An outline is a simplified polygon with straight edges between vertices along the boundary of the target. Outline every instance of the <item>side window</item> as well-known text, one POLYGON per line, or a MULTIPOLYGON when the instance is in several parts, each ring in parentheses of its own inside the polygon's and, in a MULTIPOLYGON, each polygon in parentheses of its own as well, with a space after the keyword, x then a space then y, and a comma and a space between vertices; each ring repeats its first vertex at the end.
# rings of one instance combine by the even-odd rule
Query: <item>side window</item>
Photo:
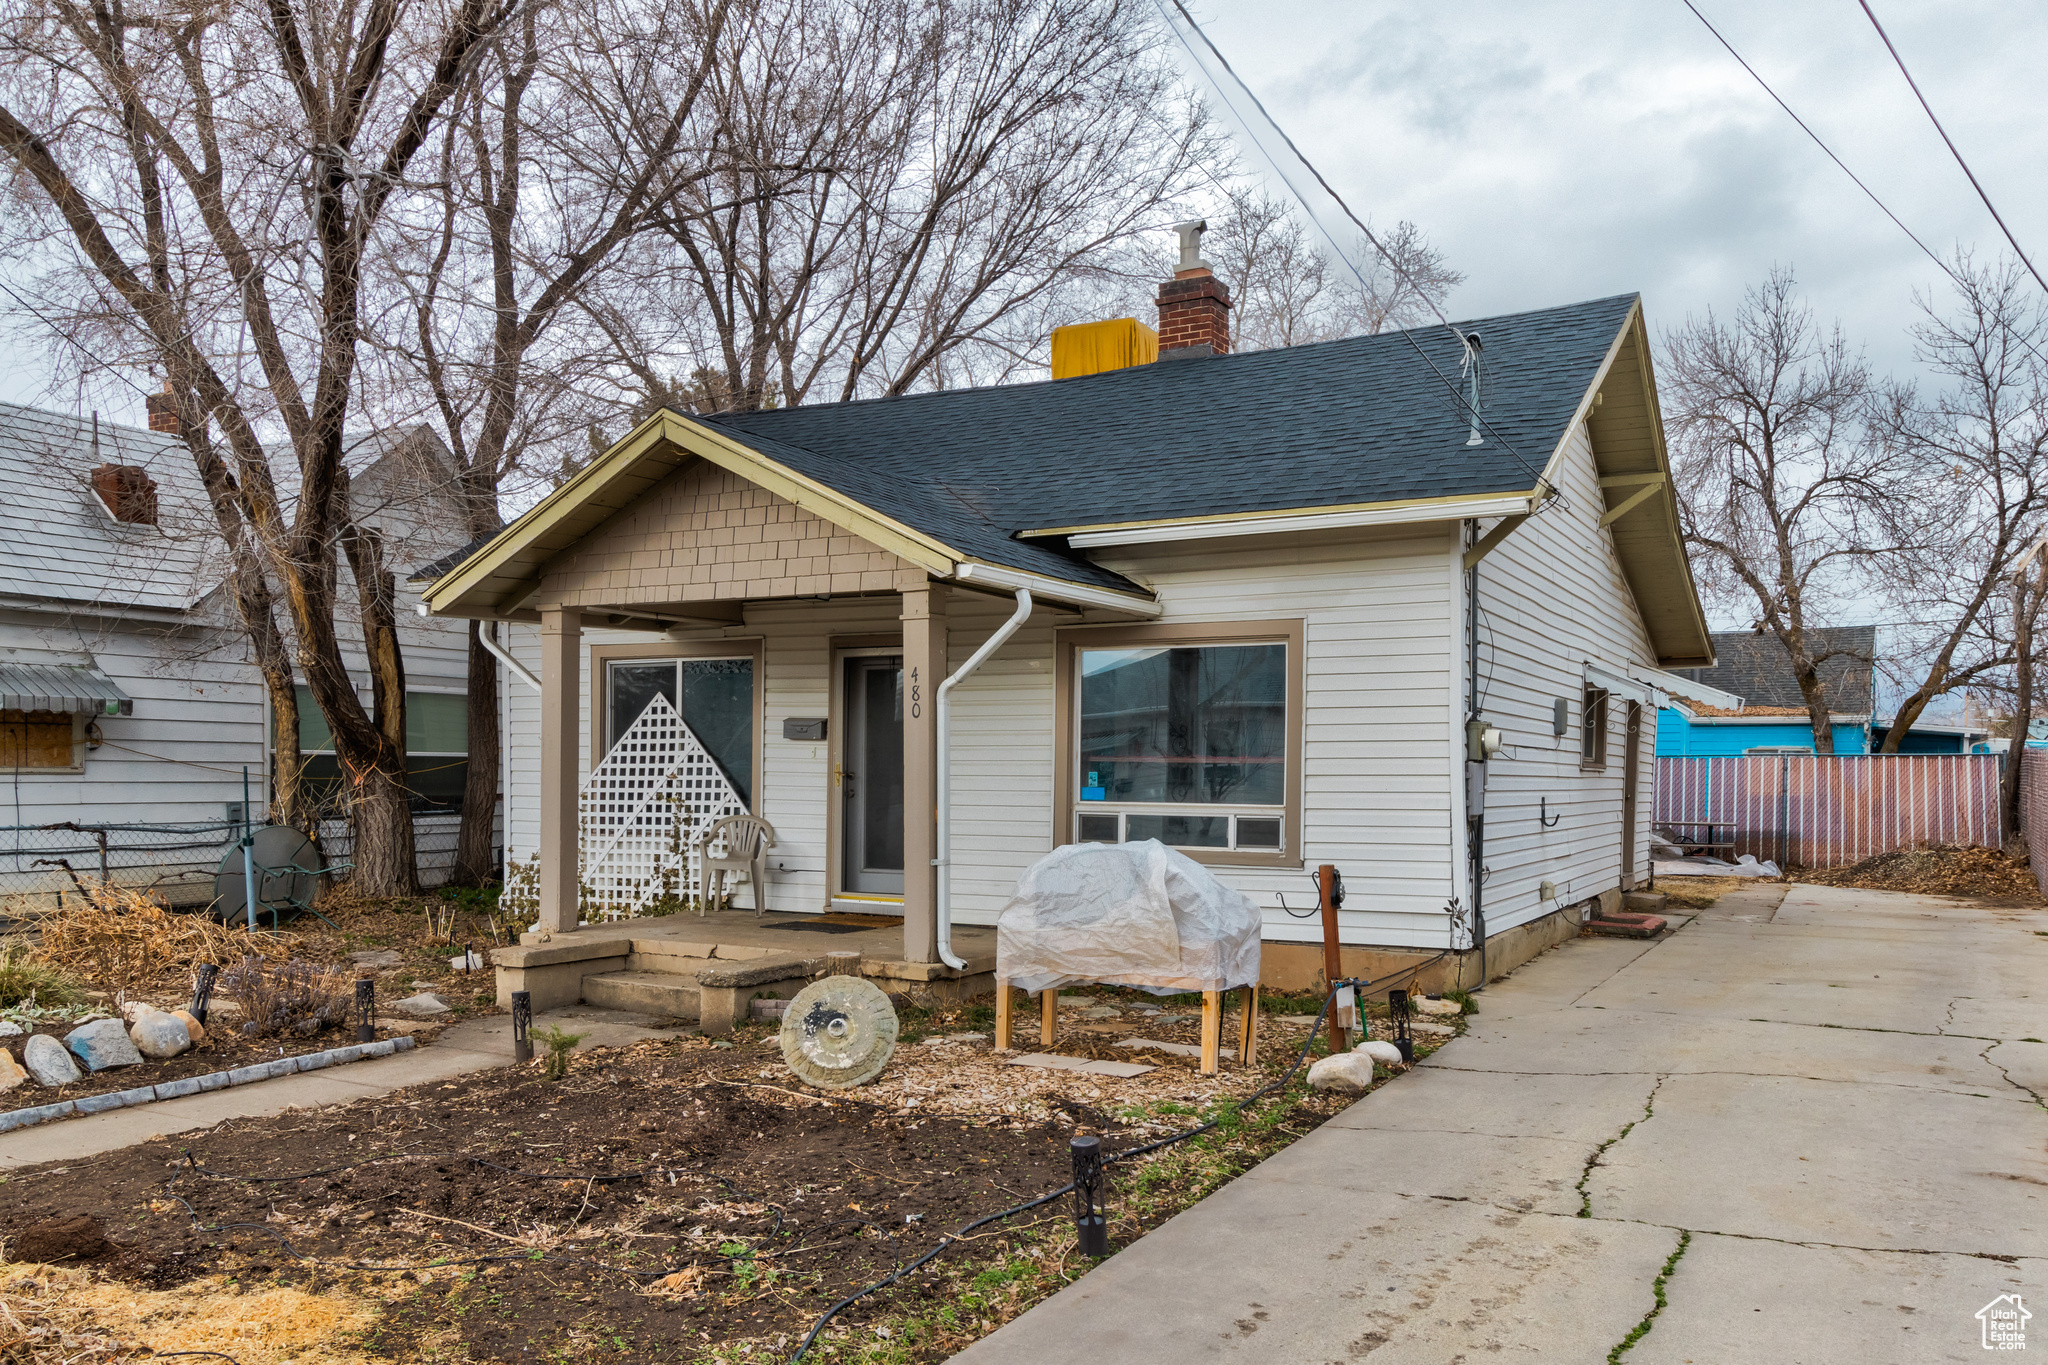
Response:
POLYGON ((1605 767, 1606 761, 1609 693, 1604 689, 1588 687, 1583 691, 1581 725, 1581 766, 1591 768, 1605 767))

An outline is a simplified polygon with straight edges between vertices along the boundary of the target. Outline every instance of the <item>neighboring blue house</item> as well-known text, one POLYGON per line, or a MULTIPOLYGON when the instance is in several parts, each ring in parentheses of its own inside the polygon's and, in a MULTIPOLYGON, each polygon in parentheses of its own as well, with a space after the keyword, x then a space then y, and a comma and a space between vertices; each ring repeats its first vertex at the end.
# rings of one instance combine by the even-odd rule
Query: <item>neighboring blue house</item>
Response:
MULTIPOLYGON (((1813 752, 1811 723, 1785 650, 1774 635, 1747 631, 1713 634, 1716 667, 1674 671, 1694 684, 1693 690, 1672 689, 1671 704, 1659 710, 1656 753, 1660 756, 1730 756, 1756 752, 1813 752)), ((1874 660, 1877 627, 1865 625, 1810 630, 1826 655, 1817 668, 1830 708, 1834 754, 1873 754, 1883 747, 1889 723, 1874 718, 1874 660)), ((1905 737, 1898 752, 1909 754, 1990 753, 1989 732, 1981 726, 1922 720, 1905 737)))
MULTIPOLYGON (((1712 636, 1717 662, 1713 668, 1673 670, 1696 685, 1695 693, 1673 692, 1670 705, 1660 710, 1656 753, 1660 756, 1729 756, 1755 752, 1813 752, 1812 726, 1786 651, 1775 636, 1758 631, 1716 633, 1712 636)), ((1811 630, 1825 656, 1818 666, 1823 692, 1829 702, 1835 754, 1870 753, 1879 741, 1872 740, 1875 626, 1853 626, 1811 630)))

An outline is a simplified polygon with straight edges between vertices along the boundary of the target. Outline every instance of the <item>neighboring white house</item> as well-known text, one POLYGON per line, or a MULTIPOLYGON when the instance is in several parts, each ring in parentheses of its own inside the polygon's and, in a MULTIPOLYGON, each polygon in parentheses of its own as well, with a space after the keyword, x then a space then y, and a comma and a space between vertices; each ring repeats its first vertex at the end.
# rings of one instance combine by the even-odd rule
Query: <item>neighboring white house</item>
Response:
POLYGON ((773 910, 903 913, 906 961, 935 962, 945 934, 937 904, 933 690, 1011 617, 1019 588, 1034 598, 1029 618, 954 695, 951 729, 951 918, 992 924, 1022 870, 1059 843, 1158 837, 1206 863, 1264 910, 1268 981, 1306 981, 1320 962, 1310 873, 1334 863, 1349 887, 1340 925, 1360 970, 1447 951, 1474 982, 1475 902, 1498 970, 1575 931, 1589 903, 1646 875, 1656 705, 1671 669, 1712 664, 1710 641, 1677 530, 1644 320, 1633 295, 1466 324, 1482 354, 1481 423, 1466 408, 1460 338, 1441 328, 1229 356, 1222 286, 1198 269, 1161 288, 1161 360, 1086 377, 729 416, 651 418, 530 513, 438 574, 424 598, 436 613, 492 620, 540 691, 508 676, 503 694, 508 855, 539 858, 543 931, 573 929, 579 916, 575 786, 658 692, 678 708, 744 800, 776 827, 766 896, 773 910))
MULTIPOLYGON (((0 797, 0 898, 41 895, 70 883, 62 862, 81 875, 98 874, 103 830, 109 869, 137 882, 158 882, 175 903, 211 899, 212 874, 240 817, 245 767, 259 818, 266 802, 268 707, 232 603, 221 589, 226 559, 188 451, 176 435, 0 403, 0 757, 7 785, 0 797)), ((465 740, 466 645, 461 625, 411 618, 402 625, 422 825, 423 875, 448 864, 453 845, 449 792, 459 801, 465 740)), ((440 528, 459 524, 435 490, 447 487, 446 451, 424 430, 361 443, 351 454, 352 497, 401 547, 400 568, 429 559, 460 537, 440 528)), ((324 730, 302 691, 309 748, 318 749, 324 730)), ((368 673, 351 660, 368 696, 368 673)))

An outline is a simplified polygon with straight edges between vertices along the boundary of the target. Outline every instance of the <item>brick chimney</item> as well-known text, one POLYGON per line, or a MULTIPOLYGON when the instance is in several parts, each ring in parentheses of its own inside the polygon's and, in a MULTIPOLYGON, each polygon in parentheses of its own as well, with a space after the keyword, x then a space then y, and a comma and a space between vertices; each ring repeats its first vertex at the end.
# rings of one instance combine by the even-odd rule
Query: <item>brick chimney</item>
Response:
POLYGON ((178 435, 181 429, 170 381, 166 379, 162 393, 147 396, 146 405, 149 431, 178 435))
POLYGON ((1157 296, 1160 361, 1228 354, 1230 350, 1229 311, 1232 305, 1228 288, 1214 276, 1209 263, 1200 257, 1200 242, 1207 222, 1200 220, 1174 225, 1180 237, 1180 260, 1173 279, 1160 284, 1157 296))
POLYGON ((153 526, 158 524, 157 486, 142 467, 130 465, 100 464, 91 471, 91 485, 118 522, 153 526))

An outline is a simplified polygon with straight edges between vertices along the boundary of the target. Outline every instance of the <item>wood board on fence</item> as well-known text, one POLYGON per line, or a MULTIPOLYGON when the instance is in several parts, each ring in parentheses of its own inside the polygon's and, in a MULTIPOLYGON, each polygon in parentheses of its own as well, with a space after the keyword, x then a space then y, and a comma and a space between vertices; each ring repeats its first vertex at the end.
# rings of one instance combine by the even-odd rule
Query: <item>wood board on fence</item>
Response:
POLYGON ((1852 863, 1878 853, 1930 843, 2000 845, 1999 795, 2000 755, 1826 755, 1758 754, 1732 757, 1659 757, 1654 822, 1664 825, 1707 821, 1732 828, 1735 858, 1745 854, 1784 865, 1822 867, 1852 863))

